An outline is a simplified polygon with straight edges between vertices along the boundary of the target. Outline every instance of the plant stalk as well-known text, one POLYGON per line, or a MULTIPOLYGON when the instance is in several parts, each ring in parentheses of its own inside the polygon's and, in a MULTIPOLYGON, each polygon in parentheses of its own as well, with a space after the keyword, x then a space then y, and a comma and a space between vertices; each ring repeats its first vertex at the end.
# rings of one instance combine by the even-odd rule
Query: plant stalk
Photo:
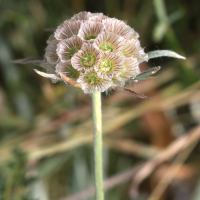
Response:
POLYGON ((94 91, 92 95, 93 114, 93 128, 94 146, 94 163, 95 181, 95 192, 96 200, 104 200, 103 183, 103 171, 102 152, 102 119, 101 100, 101 92, 95 91, 94 91))

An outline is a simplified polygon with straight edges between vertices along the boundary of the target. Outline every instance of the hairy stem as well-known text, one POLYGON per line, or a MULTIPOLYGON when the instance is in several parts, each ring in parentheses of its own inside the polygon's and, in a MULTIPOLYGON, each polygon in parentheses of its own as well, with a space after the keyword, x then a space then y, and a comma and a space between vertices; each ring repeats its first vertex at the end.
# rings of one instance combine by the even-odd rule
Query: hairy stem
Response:
POLYGON ((95 180, 95 190, 96 200, 102 200, 104 199, 103 186, 103 174, 102 155, 102 123, 101 96, 101 92, 95 91, 94 91, 92 95, 93 113, 93 126, 94 144, 94 162, 95 180))

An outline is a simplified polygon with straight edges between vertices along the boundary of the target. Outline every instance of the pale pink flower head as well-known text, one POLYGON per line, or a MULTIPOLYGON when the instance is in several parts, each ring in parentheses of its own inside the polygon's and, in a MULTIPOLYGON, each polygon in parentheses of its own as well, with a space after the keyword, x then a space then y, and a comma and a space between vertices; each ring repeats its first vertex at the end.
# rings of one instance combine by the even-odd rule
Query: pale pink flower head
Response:
POLYGON ((47 41, 47 46, 44 59, 42 63, 43 66, 50 75, 44 75, 54 80, 58 79, 66 82, 70 80, 75 81, 72 83, 79 86, 86 93, 91 93, 96 90, 103 92, 111 88, 119 86, 124 86, 126 82, 140 74, 139 62, 148 61, 148 57, 144 50, 140 45, 139 37, 138 33, 124 22, 115 18, 110 18, 100 13, 82 12, 75 15, 70 19, 65 21, 60 25, 57 28, 47 41))

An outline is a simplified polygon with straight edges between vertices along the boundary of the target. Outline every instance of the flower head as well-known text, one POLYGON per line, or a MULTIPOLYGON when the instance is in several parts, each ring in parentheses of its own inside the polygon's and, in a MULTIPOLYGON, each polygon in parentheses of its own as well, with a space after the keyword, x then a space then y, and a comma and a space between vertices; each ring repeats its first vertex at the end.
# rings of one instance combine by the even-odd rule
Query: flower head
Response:
POLYGON ((70 19, 63 22, 47 40, 47 46, 44 59, 42 63, 43 66, 50 75, 46 74, 45 77, 49 77, 55 81, 58 77, 62 80, 83 89, 84 93, 91 93, 96 90, 103 92, 110 88, 114 88, 125 85, 126 81, 133 79, 140 73, 139 62, 147 61, 148 57, 144 50, 140 45, 139 37, 138 33, 124 22, 114 18, 110 18, 100 13, 81 12, 75 15, 70 19))

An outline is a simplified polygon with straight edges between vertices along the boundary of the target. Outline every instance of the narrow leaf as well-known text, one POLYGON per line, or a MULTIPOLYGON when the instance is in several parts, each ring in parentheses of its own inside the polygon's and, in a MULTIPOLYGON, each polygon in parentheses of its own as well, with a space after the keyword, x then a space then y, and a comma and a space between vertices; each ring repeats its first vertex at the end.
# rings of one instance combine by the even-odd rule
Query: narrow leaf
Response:
POLYGON ((142 72, 139 74, 133 79, 131 80, 142 80, 151 78, 155 78, 153 77, 149 77, 154 74, 161 69, 160 65, 159 67, 154 67, 147 70, 143 72, 142 72))
POLYGON ((150 99, 150 98, 142 94, 139 94, 130 89, 123 87, 117 86, 113 86, 109 88, 117 91, 120 91, 126 93, 127 93, 134 96, 135 97, 145 99, 150 99))
POLYGON ((186 59, 185 57, 180 55, 173 51, 165 50, 155 50, 157 51, 152 51, 148 53, 148 59, 150 59, 160 57, 171 57, 181 59, 186 59))
POLYGON ((43 59, 44 58, 37 58, 32 57, 28 58, 20 59, 12 61, 14 63, 24 64, 33 63, 39 65, 40 65, 43 59))

